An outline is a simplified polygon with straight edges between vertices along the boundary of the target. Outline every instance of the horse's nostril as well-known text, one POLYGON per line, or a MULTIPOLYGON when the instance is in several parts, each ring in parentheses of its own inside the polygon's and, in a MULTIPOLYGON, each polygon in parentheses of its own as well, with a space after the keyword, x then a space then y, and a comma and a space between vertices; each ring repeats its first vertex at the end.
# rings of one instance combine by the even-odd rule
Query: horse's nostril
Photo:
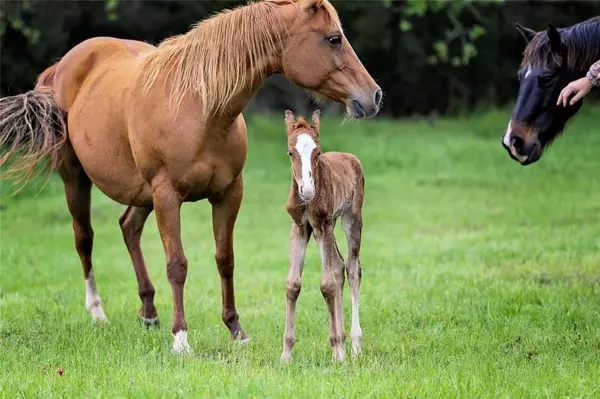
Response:
POLYGON ((521 153, 523 152, 525 146, 525 142, 522 138, 517 136, 513 136, 510 141, 511 146, 515 149, 516 152, 521 153))
POLYGON ((380 89, 378 89, 375 94, 375 103, 378 107, 379 106, 382 100, 383 94, 382 90, 380 89))

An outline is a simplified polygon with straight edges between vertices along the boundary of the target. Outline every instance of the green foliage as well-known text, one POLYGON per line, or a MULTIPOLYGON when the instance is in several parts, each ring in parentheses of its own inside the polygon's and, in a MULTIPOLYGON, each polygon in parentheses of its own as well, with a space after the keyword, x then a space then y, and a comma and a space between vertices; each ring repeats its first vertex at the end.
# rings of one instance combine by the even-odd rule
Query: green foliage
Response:
MULTIPOLYGON (((412 114, 444 113, 453 114, 478 107, 500 105, 514 101, 516 80, 515 76, 523 49, 523 41, 514 28, 514 22, 521 22, 534 29, 543 29, 550 21, 558 26, 567 26, 597 14, 597 4, 587 1, 549 2, 541 9, 537 3, 496 0, 481 1, 453 0, 400 0, 356 1, 332 0, 342 19, 345 32, 360 59, 386 92, 383 113, 397 117, 412 114)), ((19 1, 0 1, 1 76, 0 95, 14 94, 31 89, 38 74, 80 42, 92 36, 109 36, 138 39, 155 44, 170 36, 186 32, 191 24, 224 9, 243 4, 247 0, 216 0, 194 1, 182 0, 136 1, 105 0, 99 1, 70 1, 23 0, 19 1)), ((250 107, 255 110, 279 110, 287 108, 311 110, 316 105, 300 91, 280 79, 271 79, 250 107)))
MULTIPOLYGON (((465 119, 443 119, 435 126, 414 122, 368 121, 342 125, 340 120, 323 117, 321 140, 324 150, 352 151, 361 159, 366 174, 360 315, 364 337, 363 358, 338 366, 332 365, 326 306, 319 289, 321 270, 317 245, 310 241, 297 310, 297 341, 289 368, 279 365, 284 323, 290 223, 285 207, 290 181, 282 113, 270 120, 256 116, 249 125, 249 158, 244 172, 245 194, 235 232, 235 289, 240 322, 253 339, 248 345, 229 344, 228 331, 221 321, 220 281, 214 258, 210 206, 207 201, 185 204, 182 209, 182 235, 189 267, 185 289, 185 308, 193 354, 178 358, 171 354, 172 293, 166 276, 164 252, 153 213, 144 228, 142 245, 162 324, 160 330, 140 328, 135 319, 139 304, 136 280, 117 220, 124 209, 94 188, 92 206, 94 234, 94 273, 110 326, 93 325, 84 307, 85 289, 61 182, 56 176, 39 196, 34 189, 3 202, 1 212, 0 385, 1 397, 173 398, 596 398, 600 389, 600 286, 598 278, 600 223, 600 174, 598 110, 586 104, 569 128, 538 165, 525 168, 510 160, 498 141, 511 111, 506 109, 465 119)), ((346 332, 350 326, 350 295, 347 282, 344 295, 346 332)), ((338 222, 337 231, 341 253, 347 254, 346 242, 338 222)))
MULTIPOLYGON (((486 33, 485 28, 479 24, 468 26, 462 23, 461 17, 465 14, 471 19, 475 19, 481 23, 485 23, 485 19, 477 10, 473 4, 472 0, 408 0, 403 10, 404 17, 401 21, 399 27, 401 32, 408 32, 413 26, 411 19, 423 18, 429 13, 444 13, 451 24, 451 29, 445 31, 444 39, 436 40, 432 45, 434 52, 428 58, 429 65, 436 65, 440 63, 449 63, 455 67, 466 66, 477 54, 475 42, 486 33), (458 41, 460 55, 451 55, 450 47, 458 41)), ((501 3, 506 0, 483 0, 482 3, 501 3)), ((389 0, 382 0, 387 7, 394 7, 394 2, 389 0)))

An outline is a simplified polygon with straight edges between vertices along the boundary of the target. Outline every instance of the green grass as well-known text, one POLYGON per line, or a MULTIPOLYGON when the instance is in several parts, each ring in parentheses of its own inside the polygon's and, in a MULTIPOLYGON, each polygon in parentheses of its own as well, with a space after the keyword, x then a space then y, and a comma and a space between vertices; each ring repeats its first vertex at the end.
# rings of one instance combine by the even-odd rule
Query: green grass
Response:
MULTIPOLYGON (((287 275, 289 220, 285 208, 290 173, 282 115, 254 118, 249 126, 250 151, 245 174, 245 196, 235 233, 237 304, 243 326, 254 340, 248 346, 231 345, 220 317, 220 283, 214 260, 209 204, 205 202, 184 205, 182 234, 189 265, 185 302, 193 356, 171 356, 172 297, 165 270, 164 257, 154 218, 149 219, 142 242, 163 326, 158 330, 140 328, 135 317, 139 304, 136 282, 117 222, 123 208, 95 190, 93 195, 94 265, 99 291, 111 325, 94 327, 84 307, 84 282, 59 179, 55 175, 40 193, 42 182, 35 182, 16 197, 8 198, 9 185, 4 184, 1 216, 0 379, 1 397, 337 397, 550 397, 600 397, 600 132, 597 107, 589 107, 584 109, 538 164, 524 168, 510 160, 499 144, 510 112, 490 112, 470 118, 441 120, 434 128, 423 122, 368 121, 342 125, 339 120, 324 120, 321 131, 323 149, 354 152, 363 162, 366 178, 362 256, 361 319, 364 336, 362 359, 333 366, 329 349, 327 311, 319 290, 320 266, 315 243, 310 244, 298 308, 296 345, 291 366, 279 366, 285 312, 285 280, 287 275)), ((345 319, 348 332, 350 317, 349 290, 345 288, 345 319)))

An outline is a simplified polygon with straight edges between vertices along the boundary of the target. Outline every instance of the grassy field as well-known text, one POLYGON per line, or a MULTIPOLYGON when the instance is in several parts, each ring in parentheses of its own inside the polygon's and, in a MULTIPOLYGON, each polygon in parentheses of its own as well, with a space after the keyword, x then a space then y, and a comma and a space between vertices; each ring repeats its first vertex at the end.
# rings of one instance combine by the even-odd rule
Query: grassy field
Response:
MULTIPOLYGON (((279 366, 285 311, 285 280, 287 276, 289 220, 284 207, 290 180, 283 116, 253 118, 249 126, 249 159, 245 170, 246 192, 236 231, 236 289, 241 323, 254 340, 248 345, 231 345, 220 317, 220 282, 214 261, 210 209, 206 201, 183 206, 183 238, 189 265, 185 302, 193 356, 171 356, 172 297, 154 217, 147 224, 142 243, 152 280, 157 288, 156 301, 163 325, 160 330, 142 328, 136 323, 137 286, 117 221, 123 208, 95 190, 93 199, 94 269, 110 326, 93 326, 84 307, 84 283, 59 178, 53 177, 40 193, 41 182, 35 182, 16 197, 8 198, 9 185, 4 184, 1 214, 0 379, 1 397, 336 397, 373 397, 600 397, 600 132, 597 107, 586 107, 539 163, 525 168, 510 160, 499 144, 510 111, 489 112, 472 118, 440 120, 434 127, 420 122, 371 121, 341 125, 339 120, 324 119, 321 131, 323 149, 354 152, 363 162, 366 178, 362 256, 361 319, 364 338, 362 358, 339 365, 331 364, 326 307, 319 289, 320 267, 316 245, 310 245, 297 315, 297 341, 291 366, 279 366)), ((350 319, 350 294, 346 287, 345 319, 348 332, 350 319)))

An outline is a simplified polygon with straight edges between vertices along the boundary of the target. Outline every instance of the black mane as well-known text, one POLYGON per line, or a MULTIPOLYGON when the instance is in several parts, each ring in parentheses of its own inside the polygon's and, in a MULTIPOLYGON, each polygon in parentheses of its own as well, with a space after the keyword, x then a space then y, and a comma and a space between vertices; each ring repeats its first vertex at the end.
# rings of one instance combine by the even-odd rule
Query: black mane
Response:
MULTIPOLYGON (((559 31, 563 44, 567 50, 567 66, 570 71, 580 73, 585 73, 592 64, 600 59, 600 15, 587 20, 567 28, 559 29, 559 31)), ((523 56, 522 66, 527 66, 547 68, 554 64, 563 62, 551 49, 550 41, 546 30, 536 34, 534 38, 528 43, 523 56)))

